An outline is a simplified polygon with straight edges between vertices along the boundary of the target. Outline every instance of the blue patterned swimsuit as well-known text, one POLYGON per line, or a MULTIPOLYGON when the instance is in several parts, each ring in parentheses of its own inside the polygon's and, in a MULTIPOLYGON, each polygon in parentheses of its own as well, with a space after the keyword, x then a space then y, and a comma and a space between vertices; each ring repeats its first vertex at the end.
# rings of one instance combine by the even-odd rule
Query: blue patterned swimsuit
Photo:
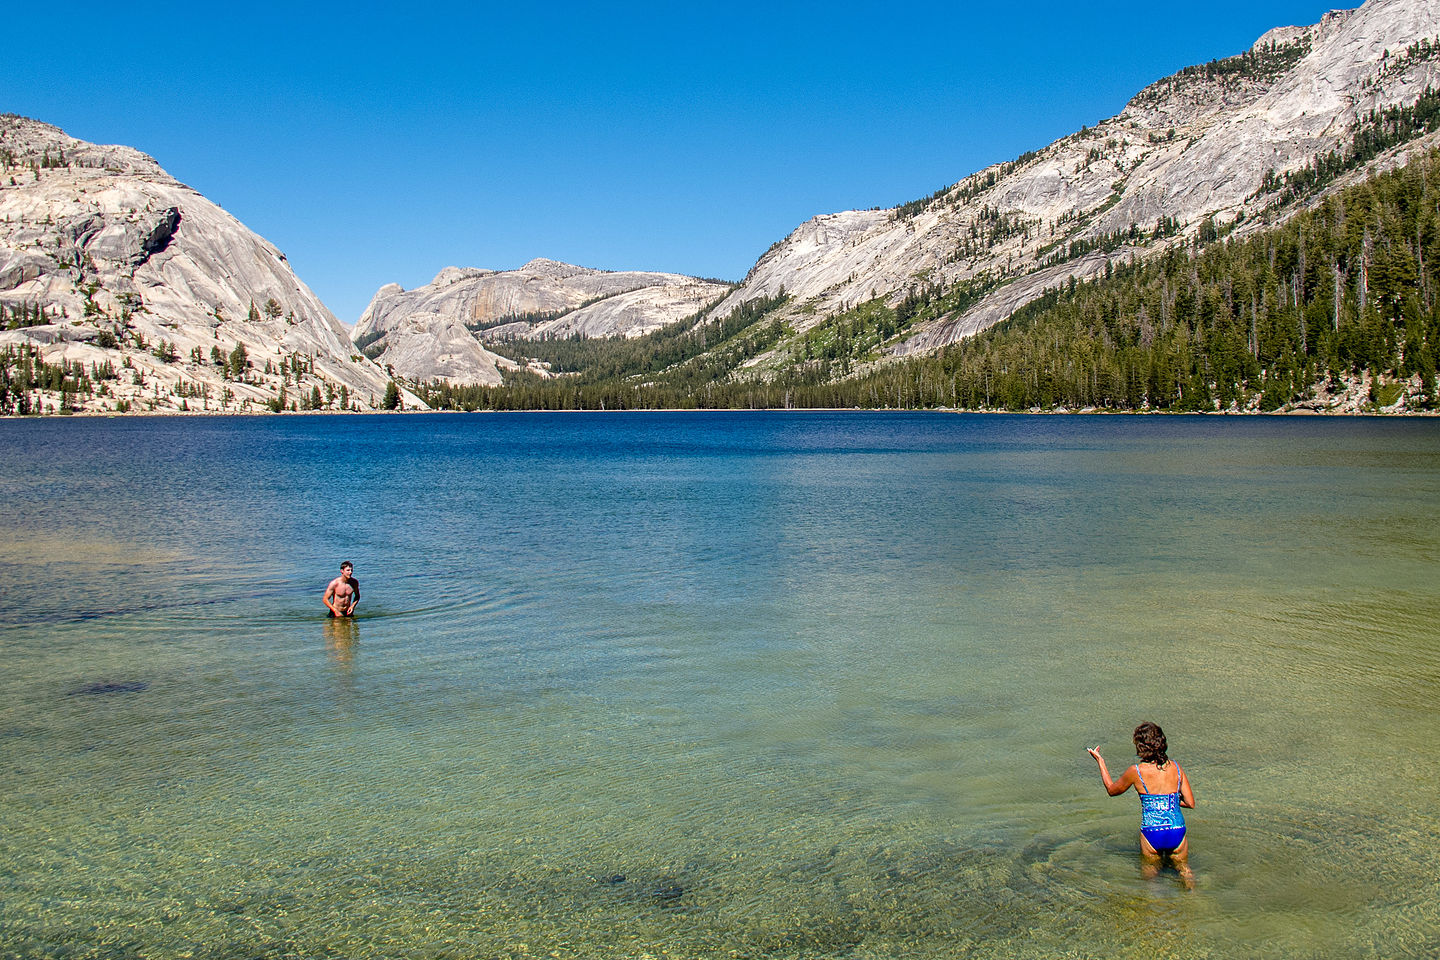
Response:
POLYGON ((1178 848, 1185 837, 1185 823, 1180 805, 1179 782, 1175 793, 1153 794, 1145 784, 1137 764, 1136 773, 1144 790, 1140 793, 1142 816, 1141 833, 1158 853, 1169 853, 1178 848))

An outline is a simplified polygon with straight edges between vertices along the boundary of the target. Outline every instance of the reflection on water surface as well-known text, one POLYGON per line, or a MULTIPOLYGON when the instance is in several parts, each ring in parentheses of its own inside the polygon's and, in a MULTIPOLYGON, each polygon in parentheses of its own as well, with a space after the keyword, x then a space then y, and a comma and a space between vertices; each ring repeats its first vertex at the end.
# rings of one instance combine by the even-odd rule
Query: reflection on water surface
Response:
POLYGON ((1440 945, 1431 784, 1440 776, 1440 603, 1436 599, 1440 425, 1430 421, 822 414, 346 417, 191 419, 0 421, 0 656, 0 805, 0 951, 8 955, 900 957, 929 956, 1423 956, 1440 945), (1136 799, 1106 798, 1083 747, 1099 742, 1118 772, 1135 722, 1162 722, 1200 800, 1189 819, 1199 891, 1140 877, 1136 799), (366 598, 355 621, 326 619, 318 598, 340 558, 353 558, 366 598))

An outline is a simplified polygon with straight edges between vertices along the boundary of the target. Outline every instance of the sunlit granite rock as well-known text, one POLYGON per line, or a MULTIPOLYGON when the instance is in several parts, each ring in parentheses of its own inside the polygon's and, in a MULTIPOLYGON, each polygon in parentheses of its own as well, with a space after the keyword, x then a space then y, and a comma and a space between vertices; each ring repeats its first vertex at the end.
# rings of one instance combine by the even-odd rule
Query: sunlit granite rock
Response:
POLYGON ((481 346, 486 339, 511 338, 638 336, 696 313, 726 294, 728 285, 674 274, 626 271, 612 272, 585 268, 546 259, 536 259, 515 270, 501 271, 446 267, 428 285, 407 291, 392 283, 379 289, 354 329, 354 340, 398 374, 418 380, 441 378, 460 383, 496 383, 506 362, 481 346), (462 348, 454 339, 456 326, 474 331, 475 349, 462 348), (426 328, 445 341, 427 349, 421 339, 426 328))
MULTIPOLYGON (((1276 194, 1262 191, 1267 175, 1302 169, 1319 156, 1349 143, 1355 121, 1370 111, 1414 103, 1427 87, 1440 86, 1440 5, 1431 0, 1372 0, 1354 11, 1333 11, 1312 27, 1279 27, 1260 38, 1243 61, 1223 61, 1219 69, 1193 68, 1157 82, 1136 95, 1118 115, 1009 163, 986 168, 924 201, 902 208, 825 214, 802 224, 761 258, 738 288, 710 312, 721 317, 743 302, 784 291, 792 296, 788 319, 801 331, 835 313, 876 296, 895 304, 913 287, 974 281, 981 285, 1002 284, 969 308, 917 330, 896 352, 926 351, 957 341, 1004 319, 1049 287, 1104 272, 1107 261, 1146 256, 1192 239, 1209 222, 1228 229, 1239 217, 1238 233, 1263 225, 1276 194), (1132 225, 1148 240, 1070 257, 1065 245, 1091 243, 1129 231, 1132 225), (1174 219, 1178 236, 1150 239, 1162 217, 1174 219), (1428 54, 1410 56, 1406 50, 1423 39, 1431 42, 1428 54)), ((1334 190, 1377 169, 1401 165, 1409 151, 1440 142, 1433 135, 1387 154, 1331 186, 1334 190)), ((1269 223, 1294 210, 1270 210, 1269 223)))
MULTIPOLYGON (((18 311, 41 309, 45 323, 0 331, 0 348, 33 345, 48 362, 108 363, 123 373, 105 384, 106 395, 76 402, 92 409, 109 409, 122 400, 135 409, 259 409, 278 400, 282 387, 292 403, 318 389, 328 408, 338 407, 342 388, 353 407, 382 401, 390 377, 353 347, 347 330, 294 273, 282 253, 215 204, 167 174, 154 159, 129 147, 90 144, 39 121, 9 115, 0 117, 0 303, 12 317, 18 311), (213 360, 214 351, 227 357, 243 346, 249 366, 229 373, 213 360)), ((422 406, 406 393, 405 406, 422 406)))

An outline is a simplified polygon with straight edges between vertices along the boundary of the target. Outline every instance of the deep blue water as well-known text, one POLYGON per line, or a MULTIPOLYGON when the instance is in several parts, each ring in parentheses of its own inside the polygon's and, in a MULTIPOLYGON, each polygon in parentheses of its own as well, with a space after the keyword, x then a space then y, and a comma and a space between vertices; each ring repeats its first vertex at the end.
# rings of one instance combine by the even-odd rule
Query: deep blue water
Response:
POLYGON ((1438 776, 1440 420, 986 415, 774 412, 0 420, 0 770, 0 952, 25 956, 97 955, 728 956, 1420 956, 1440 944, 1439 881, 1427 853, 1438 828, 1424 785, 1438 776), (1117 773, 1129 759, 1128 731, 1142 718, 1162 722, 1201 799, 1191 825, 1198 891, 1139 875, 1133 797, 1107 799, 1083 747, 1100 743, 1117 773), (354 623, 328 621, 318 598, 343 558, 354 561, 364 597, 354 623))

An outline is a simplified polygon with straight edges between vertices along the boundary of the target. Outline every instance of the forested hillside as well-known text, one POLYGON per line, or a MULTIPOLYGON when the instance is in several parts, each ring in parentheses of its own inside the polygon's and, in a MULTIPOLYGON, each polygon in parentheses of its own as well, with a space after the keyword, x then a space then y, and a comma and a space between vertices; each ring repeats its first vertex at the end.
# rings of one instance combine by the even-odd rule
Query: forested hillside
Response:
POLYGON ((1319 401, 1343 387, 1363 382, 1377 408, 1405 397, 1407 410, 1436 407, 1436 355, 1440 340, 1440 151, 1333 195, 1277 227, 1245 236, 1174 247, 1162 255, 1110 269, 1103 279, 1053 289, 1000 325, 930 356, 882 363, 876 348, 910 324, 962 308, 974 290, 919 288, 894 308, 878 300, 861 304, 800 335, 768 316, 782 301, 755 302, 717 323, 687 322, 638 340, 511 343, 513 356, 544 358, 560 376, 550 381, 522 373, 500 388, 459 389, 436 384, 418 390, 430 404, 451 409, 726 407, 953 407, 969 409, 1274 410, 1319 401), (756 366, 753 359, 777 347, 785 362, 756 366))

